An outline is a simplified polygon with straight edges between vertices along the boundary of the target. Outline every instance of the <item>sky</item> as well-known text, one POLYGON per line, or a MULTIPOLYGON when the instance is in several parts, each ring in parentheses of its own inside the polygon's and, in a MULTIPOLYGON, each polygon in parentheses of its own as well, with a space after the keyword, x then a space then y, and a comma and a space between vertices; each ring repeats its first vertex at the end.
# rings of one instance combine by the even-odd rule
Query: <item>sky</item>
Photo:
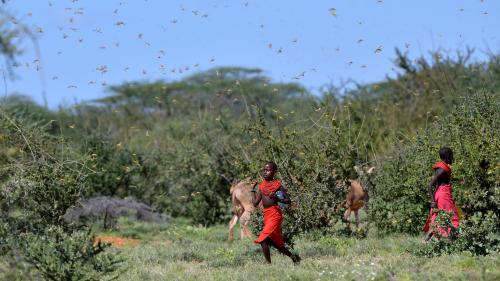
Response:
POLYGON ((5 79, 0 79, 0 89, 6 89, 2 95, 19 94, 27 95, 40 104, 44 105, 43 92, 50 109, 109 96, 108 87, 128 81, 174 81, 214 67, 228 66, 259 67, 275 82, 297 82, 316 95, 326 85, 346 86, 351 81, 358 83, 372 83, 396 74, 394 63, 396 47, 408 53, 410 57, 428 56, 431 51, 441 50, 453 55, 470 47, 475 49, 473 60, 486 60, 489 53, 500 54, 500 0, 341 0, 333 1, 261 0, 257 1, 247 0, 132 0, 7 0, 0 8, 31 29, 37 40, 24 39, 20 45, 24 51, 13 68, 13 76, 8 74, 5 60, 1 59, 0 70, 5 79))

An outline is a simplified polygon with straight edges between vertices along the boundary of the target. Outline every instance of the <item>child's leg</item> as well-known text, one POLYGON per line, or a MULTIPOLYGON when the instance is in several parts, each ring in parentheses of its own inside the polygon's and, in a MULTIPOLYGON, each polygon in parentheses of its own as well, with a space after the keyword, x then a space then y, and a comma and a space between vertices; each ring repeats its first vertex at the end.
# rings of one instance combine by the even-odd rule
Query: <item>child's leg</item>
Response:
POLYGON ((269 244, 276 248, 280 253, 287 256, 291 258, 294 263, 299 263, 301 259, 298 255, 295 255, 290 252, 285 246, 279 247, 277 247, 273 241, 271 239, 267 238, 269 244))
POLYGON ((263 251, 263 253, 267 262, 270 263, 271 263, 270 250, 268 242, 269 238, 268 238, 261 242, 261 246, 263 251))
POLYGON ((433 231, 431 228, 426 234, 424 240, 424 242, 428 242, 432 237, 433 233, 433 231))

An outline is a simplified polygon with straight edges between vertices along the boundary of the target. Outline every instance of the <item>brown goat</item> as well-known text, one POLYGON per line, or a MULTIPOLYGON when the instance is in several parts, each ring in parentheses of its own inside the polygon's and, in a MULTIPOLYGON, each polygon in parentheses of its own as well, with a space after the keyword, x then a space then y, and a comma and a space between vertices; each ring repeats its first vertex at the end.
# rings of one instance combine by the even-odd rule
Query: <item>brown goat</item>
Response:
POLYGON ((231 199, 233 207, 233 216, 229 223, 229 230, 228 241, 232 241, 234 238, 234 229, 239 219, 241 228, 240 238, 248 238, 252 236, 252 234, 248 226, 249 221, 251 213, 255 210, 255 208, 252 202, 252 195, 251 190, 256 184, 256 182, 249 179, 246 179, 233 185, 230 189, 231 199))
MULTIPOLYGON (((349 224, 350 222, 351 213, 354 212, 355 216, 356 227, 360 226, 359 225, 359 215, 358 213, 359 209, 363 208, 368 200, 368 196, 360 181, 356 180, 348 180, 350 187, 345 200, 344 205, 347 209, 344 214, 343 220, 349 224)), ((355 169, 358 173, 361 178, 366 175, 368 176, 374 171, 374 167, 370 168, 366 173, 362 170, 355 166, 355 169)))
POLYGON ((346 196, 344 203, 347 209, 344 214, 343 220, 348 223, 350 222, 351 213, 354 212, 355 216, 356 226, 359 227, 359 216, 358 212, 365 204, 366 194, 360 182, 355 180, 349 180, 350 186, 349 191, 346 196))

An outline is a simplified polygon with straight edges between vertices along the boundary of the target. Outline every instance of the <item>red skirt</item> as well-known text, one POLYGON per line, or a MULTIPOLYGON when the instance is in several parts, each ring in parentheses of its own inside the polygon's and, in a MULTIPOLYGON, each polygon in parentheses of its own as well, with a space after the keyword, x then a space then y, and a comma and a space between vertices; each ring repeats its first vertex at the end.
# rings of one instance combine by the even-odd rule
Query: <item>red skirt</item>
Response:
MULTIPOLYGON (((437 205, 437 209, 441 210, 445 210, 449 212, 453 212, 453 216, 451 220, 452 223, 455 228, 459 228, 459 218, 458 211, 455 205, 452 195, 452 189, 451 184, 443 184, 438 187, 434 195, 434 199, 437 205)), ((426 223, 424 227, 424 232, 428 232, 431 226, 434 222, 437 215, 437 210, 431 209, 426 223)), ((441 229, 435 229, 434 232, 435 234, 439 233, 441 237, 447 237, 452 229, 439 228, 441 229)))
POLYGON ((259 236, 254 242, 258 244, 262 243, 266 238, 270 238, 274 243, 278 247, 284 247, 284 240, 282 234, 281 226, 282 220, 282 213, 280 207, 276 205, 271 207, 263 209, 264 217, 264 227, 259 236))

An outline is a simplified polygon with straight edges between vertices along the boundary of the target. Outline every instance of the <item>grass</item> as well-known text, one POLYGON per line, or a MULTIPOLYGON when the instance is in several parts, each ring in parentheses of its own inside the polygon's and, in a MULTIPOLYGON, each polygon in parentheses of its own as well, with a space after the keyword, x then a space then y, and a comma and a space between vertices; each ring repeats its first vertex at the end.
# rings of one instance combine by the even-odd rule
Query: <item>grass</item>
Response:
POLYGON ((265 264, 260 248, 250 240, 237 240, 232 243, 227 243, 227 225, 221 225, 210 227, 193 226, 184 220, 175 220, 168 225, 155 225, 132 222, 120 222, 121 230, 101 234, 140 239, 140 244, 126 246, 114 250, 125 259, 119 280, 243 280, 247 281, 256 280, 500 280, 500 253, 484 257, 463 253, 432 258, 419 257, 412 254, 412 250, 421 247, 421 237, 414 237, 403 235, 380 237, 373 231, 369 232, 367 237, 363 239, 344 237, 310 235, 298 239, 294 251, 300 254, 303 259, 299 266, 294 266, 289 258, 272 251, 273 265, 265 264))

